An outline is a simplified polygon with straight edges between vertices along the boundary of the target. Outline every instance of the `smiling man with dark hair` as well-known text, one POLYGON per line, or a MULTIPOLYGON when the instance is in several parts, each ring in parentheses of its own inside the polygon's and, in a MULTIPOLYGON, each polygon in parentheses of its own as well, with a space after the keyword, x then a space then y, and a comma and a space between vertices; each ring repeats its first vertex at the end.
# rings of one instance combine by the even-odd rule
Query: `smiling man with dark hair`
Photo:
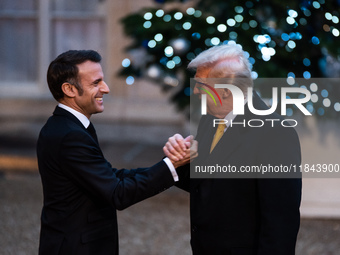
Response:
POLYGON ((98 143, 96 132, 89 120, 92 114, 101 113, 104 109, 103 96, 109 93, 109 86, 105 83, 99 55, 96 51, 77 51, 73 50, 64 53, 57 57, 49 66, 47 77, 49 88, 54 97, 59 103, 54 112, 42 129, 40 133, 37 145, 38 162, 43 188, 44 201, 42 210, 39 254, 46 254, 85 255, 118 254, 118 235, 116 210, 122 210, 142 200, 157 194, 172 186, 178 178, 175 168, 186 162, 190 159, 190 150, 187 150, 181 161, 175 162, 165 158, 150 168, 141 168, 129 170, 112 168, 111 164, 105 159, 98 143))

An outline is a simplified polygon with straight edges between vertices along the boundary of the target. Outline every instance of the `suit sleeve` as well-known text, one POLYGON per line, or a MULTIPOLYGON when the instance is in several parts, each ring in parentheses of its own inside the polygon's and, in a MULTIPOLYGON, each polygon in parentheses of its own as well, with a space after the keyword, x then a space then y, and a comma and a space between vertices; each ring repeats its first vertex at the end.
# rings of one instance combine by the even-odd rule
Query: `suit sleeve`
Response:
MULTIPOLYGON (((300 215, 299 210, 301 198, 301 174, 297 173, 286 178, 281 177, 269 179, 258 179, 258 194, 261 208, 260 240, 259 239, 258 255, 295 255, 295 247, 300 221, 300 215)), ((266 134, 263 146, 264 150, 261 154, 259 163, 274 166, 281 166, 300 165, 301 161, 301 155, 299 141, 296 132, 291 128, 282 128, 278 130, 274 128, 266 134)))
POLYGON ((175 183, 175 186, 185 191, 190 192, 190 164, 190 163, 177 168, 176 170, 179 177, 179 181, 175 183))
POLYGON ((61 166, 67 177, 91 197, 95 199, 104 199, 116 209, 121 210, 140 201, 157 194, 172 186, 174 182, 173 178, 166 164, 162 161, 149 168, 141 168, 129 170, 125 169, 119 170, 111 167, 110 163, 105 160, 99 147, 91 138, 88 134, 84 132, 75 131, 70 133, 63 139, 59 157, 61 166))

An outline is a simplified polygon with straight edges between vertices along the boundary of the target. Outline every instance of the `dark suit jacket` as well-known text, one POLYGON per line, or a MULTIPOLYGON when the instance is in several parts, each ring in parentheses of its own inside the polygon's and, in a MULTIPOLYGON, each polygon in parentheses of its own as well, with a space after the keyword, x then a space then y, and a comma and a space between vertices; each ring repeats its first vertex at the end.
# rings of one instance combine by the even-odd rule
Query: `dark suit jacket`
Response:
POLYGON ((57 254, 79 254, 83 255, 90 254, 118 254, 118 237, 116 209, 120 210, 158 193, 168 188, 174 184, 173 178, 166 164, 162 161, 152 167, 129 170, 124 169, 118 170, 111 167, 110 163, 106 161, 98 144, 77 118, 64 109, 57 107, 41 131, 37 146, 37 153, 40 173, 43 186, 44 202, 41 218, 41 228, 39 254, 46 254, 50 255, 57 254))
MULTIPOLYGON (((190 192, 191 226, 191 244, 194 255, 295 255, 295 244, 300 222, 299 209, 301 197, 301 176, 298 172, 293 178, 275 178, 271 179, 259 178, 190 179, 188 165, 185 165, 186 171, 178 169, 180 180, 177 186, 190 192)), ((236 166, 239 170, 241 166, 264 165, 299 165, 301 160, 298 136, 292 127, 282 127, 279 121, 273 128, 270 121, 260 128, 250 127, 247 124, 248 119, 283 119, 275 113, 269 116, 255 116, 245 107, 245 115, 236 117, 234 121, 240 123, 246 119, 246 128, 239 124, 229 127, 210 155, 209 151, 215 130, 211 127, 213 116, 206 115, 202 117, 199 125, 196 139, 199 145, 198 151, 199 157, 193 161, 192 165, 201 166, 205 165, 236 166)), ((254 95, 254 107, 259 110, 268 108, 258 96, 254 95)), ((254 121, 251 125, 255 125, 254 121)))

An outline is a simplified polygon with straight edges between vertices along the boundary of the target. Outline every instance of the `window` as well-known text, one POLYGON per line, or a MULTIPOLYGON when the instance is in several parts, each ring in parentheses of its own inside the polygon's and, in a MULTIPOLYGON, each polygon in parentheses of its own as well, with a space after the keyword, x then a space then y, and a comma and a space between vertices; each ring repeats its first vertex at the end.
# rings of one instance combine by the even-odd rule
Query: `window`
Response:
POLYGON ((33 95, 33 96, 45 94, 48 92, 46 84, 46 73, 48 65, 56 56, 65 51, 71 49, 93 49, 105 55, 106 22, 105 7, 105 1, 101 0, 0 0, 0 70, 1 74, 0 85, 0 97, 12 96, 18 93, 14 91, 16 87, 26 96, 33 95))

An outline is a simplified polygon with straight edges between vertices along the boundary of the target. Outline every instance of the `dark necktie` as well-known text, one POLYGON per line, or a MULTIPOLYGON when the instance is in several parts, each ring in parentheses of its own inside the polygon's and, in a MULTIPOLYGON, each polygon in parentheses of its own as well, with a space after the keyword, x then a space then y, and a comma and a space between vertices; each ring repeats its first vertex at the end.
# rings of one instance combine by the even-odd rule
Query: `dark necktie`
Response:
POLYGON ((95 129, 92 123, 90 121, 90 124, 87 129, 88 131, 95 140, 98 144, 98 140, 95 129))

